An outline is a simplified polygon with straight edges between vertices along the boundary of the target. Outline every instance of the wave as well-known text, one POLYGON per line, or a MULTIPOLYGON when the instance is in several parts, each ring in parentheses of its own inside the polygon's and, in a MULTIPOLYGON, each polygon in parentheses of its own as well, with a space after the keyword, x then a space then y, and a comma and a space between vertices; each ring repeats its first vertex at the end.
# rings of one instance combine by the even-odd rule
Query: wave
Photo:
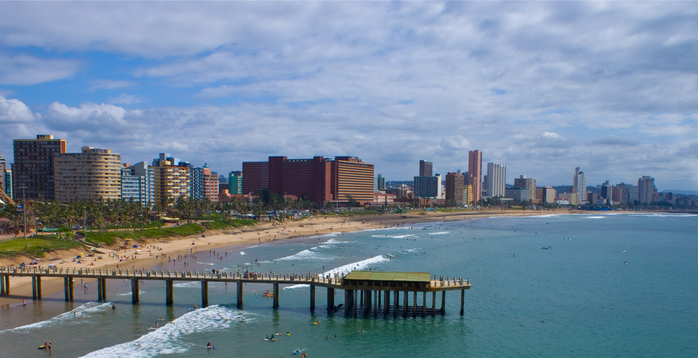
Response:
MULTIPOLYGON (((132 294, 132 292, 126 292, 128 293, 117 294, 117 296, 131 296, 132 294)), ((139 295, 141 295, 145 293, 146 291, 139 290, 139 295)))
POLYGON ((184 353, 195 345, 182 342, 181 337, 191 334, 225 329, 230 327, 236 322, 247 322, 251 320, 246 314, 240 311, 233 311, 219 305, 215 305, 189 312, 158 329, 142 336, 136 340, 104 348, 90 353, 84 356, 93 358, 106 357, 126 357, 131 358, 152 357, 160 355, 184 353))
POLYGON ((44 321, 42 321, 11 329, 0 331, 0 333, 9 332, 25 332, 34 329, 60 325, 65 324, 78 324, 85 323, 87 318, 91 317, 95 313, 111 310, 112 303, 88 302, 70 311, 61 314, 44 321))
POLYGON ((307 260, 328 259, 323 257, 314 250, 316 248, 309 248, 311 249, 306 249, 299 252, 293 255, 288 256, 277 259, 277 261, 301 260, 307 260))
POLYGON ((201 262, 197 262, 197 264, 208 265, 212 266, 216 264, 215 263, 201 262))
POLYGON ((407 234, 409 235, 373 235, 370 237, 377 238, 389 238, 402 239, 404 238, 416 236, 417 235, 412 234, 407 234))
POLYGON ((427 235, 443 235, 450 234, 450 232, 438 232, 434 233, 430 233, 427 235))
POLYGON ((173 284, 173 287, 180 288, 199 288, 200 286, 200 282, 196 281, 188 281, 186 282, 182 282, 173 284))
MULTIPOLYGON (((383 255, 378 256, 344 265, 330 270, 323 273, 323 277, 329 275, 332 277, 336 277, 341 276, 342 273, 348 273, 354 270, 360 270, 365 268, 373 264, 390 261, 390 259, 383 255)), ((298 285, 294 285, 288 286, 283 288, 283 290, 299 288, 304 287, 310 286, 306 284, 300 284, 298 285)))
POLYGON ((605 219, 605 217, 603 216, 589 216, 585 218, 589 219, 605 219))

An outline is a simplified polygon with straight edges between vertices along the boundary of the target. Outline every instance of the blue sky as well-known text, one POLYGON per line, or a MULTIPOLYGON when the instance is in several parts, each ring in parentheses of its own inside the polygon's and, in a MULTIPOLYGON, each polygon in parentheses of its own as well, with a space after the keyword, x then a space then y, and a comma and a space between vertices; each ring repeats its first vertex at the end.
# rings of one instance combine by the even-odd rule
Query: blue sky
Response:
POLYGON ((698 189, 698 2, 216 2, 0 2, 0 152, 12 161, 12 140, 47 132, 67 140, 69 152, 86 145, 116 150, 126 162, 150 161, 163 151, 199 166, 207 163, 220 174, 240 169, 242 161, 262 160, 271 155, 294 157, 353 155, 373 164, 389 180, 408 180, 417 173, 419 159, 432 160, 436 173, 467 169, 467 152, 482 149, 484 162, 506 163, 508 182, 522 173, 546 185, 570 185, 575 166, 586 172, 589 184, 634 182, 642 175, 655 176, 658 189, 698 189))

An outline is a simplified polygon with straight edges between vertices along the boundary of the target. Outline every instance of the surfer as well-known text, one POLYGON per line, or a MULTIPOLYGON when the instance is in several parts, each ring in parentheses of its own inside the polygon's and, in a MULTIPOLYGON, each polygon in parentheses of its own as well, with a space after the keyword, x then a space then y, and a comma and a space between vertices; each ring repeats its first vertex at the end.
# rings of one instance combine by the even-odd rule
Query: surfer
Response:
POLYGON ((207 349, 212 349, 214 348, 212 344, 209 342, 208 342, 206 346, 207 349))

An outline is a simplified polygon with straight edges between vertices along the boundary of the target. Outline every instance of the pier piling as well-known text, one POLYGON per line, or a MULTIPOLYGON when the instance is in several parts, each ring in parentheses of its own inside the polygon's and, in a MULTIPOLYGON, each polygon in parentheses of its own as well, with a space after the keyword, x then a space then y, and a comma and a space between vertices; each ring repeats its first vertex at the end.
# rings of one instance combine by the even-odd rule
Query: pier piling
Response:
POLYGON ((132 303, 134 304, 139 303, 139 283, 138 279, 131 279, 132 297, 132 303))
POLYGON ((2 296, 6 295, 5 290, 5 277, 7 276, 1 275, 0 278, 0 296, 2 296))
POLYGON ((241 282, 237 282, 237 307, 238 309, 242 309, 243 307, 243 283, 241 282))
POLYGON ((202 279, 201 284, 202 306, 202 308, 208 307, 208 281, 202 279))
POLYGON ((279 308, 279 283, 274 283, 273 286, 273 308, 275 309, 279 308))
POLYGON ((173 280, 166 280, 166 305, 169 306, 173 306, 173 280))
POLYGON ((445 295, 446 291, 442 291, 442 295, 441 310, 441 315, 445 315, 445 295))
POLYGON ((384 316, 387 317, 389 311, 390 305, 390 291, 386 291, 388 290, 384 291, 384 316))
POLYGON ((465 290, 461 290, 461 295, 460 310, 460 314, 461 316, 464 315, 464 306, 465 290))
POLYGON ((310 308, 311 310, 315 309, 315 291, 316 293, 315 285, 310 284, 310 308))
POLYGON ((36 286, 36 276, 32 276, 32 280, 31 278, 32 284, 32 297, 35 301, 37 297, 36 286))

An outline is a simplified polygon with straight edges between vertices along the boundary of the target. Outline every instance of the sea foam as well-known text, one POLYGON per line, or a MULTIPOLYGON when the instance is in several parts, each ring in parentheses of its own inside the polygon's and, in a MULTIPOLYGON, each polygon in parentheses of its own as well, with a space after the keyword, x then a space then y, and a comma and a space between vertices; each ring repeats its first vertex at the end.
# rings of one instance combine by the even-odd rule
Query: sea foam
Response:
MULTIPOLYGON (((365 268, 373 264, 389 261, 390 259, 383 255, 378 256, 344 265, 330 270, 323 273, 323 276, 340 277, 342 273, 348 273, 354 270, 360 270, 365 268)), ((298 285, 294 285, 288 286, 283 288, 283 290, 299 288, 304 287, 310 286, 306 284, 300 284, 298 285)))
POLYGON ((251 320, 250 314, 239 311, 233 311, 218 305, 215 305, 189 312, 158 329, 142 336, 136 340, 104 348, 90 353, 84 356, 93 358, 104 357, 115 357, 142 358, 170 354, 181 354, 192 348, 192 344, 182 342, 180 338, 190 334, 227 329, 237 322, 246 322, 251 320))
POLYGON ((0 333, 9 332, 29 333, 29 331, 35 329, 67 324, 81 324, 89 321, 89 318, 98 313, 107 311, 111 309, 112 303, 88 302, 70 311, 61 314, 46 320, 11 329, 0 331, 0 333))

